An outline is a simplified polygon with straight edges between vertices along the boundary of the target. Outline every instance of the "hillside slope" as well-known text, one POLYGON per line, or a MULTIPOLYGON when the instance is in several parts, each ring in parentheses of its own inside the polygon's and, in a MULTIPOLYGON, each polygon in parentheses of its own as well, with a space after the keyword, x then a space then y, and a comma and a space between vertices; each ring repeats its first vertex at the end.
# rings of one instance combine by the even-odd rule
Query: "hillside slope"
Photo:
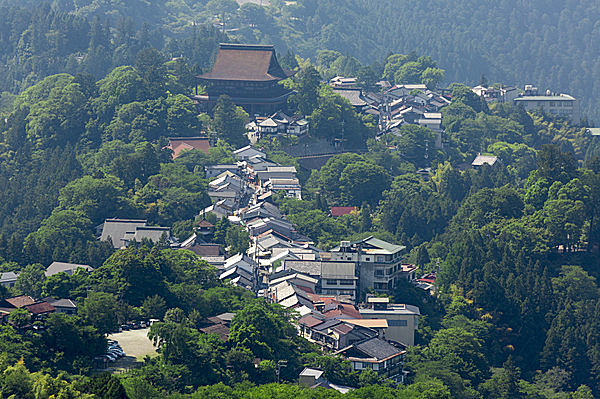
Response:
POLYGON ((264 26, 261 30, 266 37, 294 50, 301 55, 314 57, 318 49, 330 49, 354 56, 366 64, 383 58, 390 52, 407 53, 411 51, 431 55, 446 72, 447 82, 460 81, 476 83, 483 74, 492 82, 522 85, 532 83, 543 89, 571 93, 582 100, 582 112, 597 120, 600 116, 596 100, 600 94, 600 9, 594 0, 569 1, 545 0, 510 0, 488 1, 468 0, 415 2, 406 0, 338 0, 332 1, 298 0, 273 10, 278 27, 264 26))

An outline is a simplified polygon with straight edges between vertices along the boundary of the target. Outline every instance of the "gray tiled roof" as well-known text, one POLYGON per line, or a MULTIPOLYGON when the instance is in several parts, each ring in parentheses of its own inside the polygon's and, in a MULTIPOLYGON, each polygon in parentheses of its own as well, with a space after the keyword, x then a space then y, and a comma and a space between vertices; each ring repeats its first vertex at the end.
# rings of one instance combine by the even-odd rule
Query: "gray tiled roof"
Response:
POLYGON ((321 268, 322 261, 315 261, 293 260, 289 260, 285 260, 284 264, 285 266, 285 270, 294 270, 294 271, 306 274, 310 276, 321 276, 321 268))
POLYGON ((77 308, 76 304, 73 300, 69 299, 51 299, 46 301, 51 304, 53 306, 59 308, 59 307, 66 308, 77 308))
POLYGON ((170 238, 170 227, 146 226, 142 227, 138 227, 136 228, 134 237, 137 242, 141 242, 144 239, 149 239, 155 243, 160 241, 163 234, 167 234, 167 238, 170 238))
POLYGON ((61 272, 64 272, 70 275, 72 275, 79 267, 89 272, 94 270, 90 265, 77 264, 61 262, 54 262, 46 269, 45 274, 48 277, 61 272))
POLYGON ((368 356, 375 358, 379 360, 384 359, 402 352, 401 350, 395 347, 389 343, 379 338, 375 338, 356 345, 355 344, 355 348, 368 356))
POLYGON ((322 331, 326 329, 330 328, 337 325, 341 323, 341 321, 336 319, 330 319, 312 328, 317 331, 322 331))
POLYGON ((127 219, 106 219, 104 223, 101 236, 101 240, 104 241, 110 237, 112 241, 114 248, 120 248, 123 246, 123 242, 121 240, 125 235, 126 232, 134 232, 137 227, 145 226, 147 222, 146 220, 127 219))
POLYGON ((345 98, 354 106, 363 106, 367 104, 361 97, 361 91, 357 89, 339 89, 335 88, 337 89, 333 89, 333 92, 345 98))
POLYGON ((13 272, 6 272, 4 273, 0 273, 0 283, 2 282, 6 282, 17 281, 15 280, 19 277, 13 272))

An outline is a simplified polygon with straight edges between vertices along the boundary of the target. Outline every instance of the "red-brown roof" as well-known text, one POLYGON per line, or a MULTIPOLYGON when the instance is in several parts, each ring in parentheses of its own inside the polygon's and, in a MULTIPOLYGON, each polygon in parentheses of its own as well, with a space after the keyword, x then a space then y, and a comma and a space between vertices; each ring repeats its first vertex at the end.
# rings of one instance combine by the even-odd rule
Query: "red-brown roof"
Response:
POLYGON ((201 331, 208 334, 216 334, 219 338, 219 339, 223 341, 227 341, 229 336, 229 329, 226 325, 222 324, 215 324, 202 328, 200 328, 201 331))
POLYGON ((214 227, 214 225, 206 220, 207 219, 204 219, 198 223, 198 227, 205 227, 210 228, 214 227))
POLYGON ((305 292, 309 294, 314 294, 314 290, 309 287, 303 286, 296 286, 296 288, 305 292))
POLYGON ((341 334, 347 334, 353 330, 353 327, 346 324, 340 324, 334 327, 333 326, 333 330, 341 334))
POLYGON ((331 207, 330 212, 332 217, 338 217, 344 215, 350 214, 353 212, 357 212, 358 208, 356 207, 331 207))
POLYGON ((317 325, 322 323, 323 321, 316 318, 310 315, 306 315, 298 320, 298 324, 301 324, 311 328, 317 325))
POLYGON ((50 304, 46 302, 39 302, 37 303, 25 306, 23 307, 34 314, 40 314, 53 312, 57 309, 56 308, 50 304))
POLYGON ((287 78, 289 76, 281 67, 277 61, 273 46, 263 45, 231 44, 220 44, 219 51, 214 65, 211 72, 197 76, 202 79, 213 80, 248 81, 275 81, 287 78))
POLYGON ((338 303, 336 308, 323 313, 327 318, 335 318, 339 316, 347 316, 350 318, 358 319, 362 318, 359 311, 352 305, 340 303, 338 303))
POLYGON ((18 296, 10 298, 6 298, 5 301, 16 308, 21 308, 35 303, 35 301, 32 297, 24 295, 20 295, 22 296, 18 296))
POLYGON ((169 145, 166 147, 169 148, 173 151, 172 159, 176 159, 182 152, 192 150, 198 150, 208 154, 210 147, 209 139, 206 137, 179 137, 177 138, 169 138, 169 145))

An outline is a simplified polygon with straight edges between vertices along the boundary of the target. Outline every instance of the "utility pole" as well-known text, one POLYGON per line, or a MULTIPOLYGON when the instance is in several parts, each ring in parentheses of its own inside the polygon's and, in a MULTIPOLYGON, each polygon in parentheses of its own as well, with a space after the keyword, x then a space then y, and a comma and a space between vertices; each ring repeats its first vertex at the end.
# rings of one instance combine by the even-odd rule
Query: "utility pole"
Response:
POLYGON ((363 243, 360 241, 357 246, 357 257, 355 275, 357 277, 356 286, 356 296, 355 301, 357 305, 362 299, 361 286, 360 282, 361 270, 361 260, 363 243))
POLYGON ((278 385, 280 382, 280 380, 281 368, 286 367, 287 367, 287 360, 279 360, 277 363, 276 373, 277 381, 278 385))

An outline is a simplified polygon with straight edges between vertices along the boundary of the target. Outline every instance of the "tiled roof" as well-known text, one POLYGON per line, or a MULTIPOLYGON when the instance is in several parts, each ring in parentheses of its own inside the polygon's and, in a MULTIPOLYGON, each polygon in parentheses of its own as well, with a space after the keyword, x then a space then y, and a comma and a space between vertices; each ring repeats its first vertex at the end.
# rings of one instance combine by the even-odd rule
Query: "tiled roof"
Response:
POLYGON ((284 264, 286 270, 293 270, 302 273, 307 274, 310 276, 319 276, 321 273, 321 267, 322 261, 315 261, 293 260, 286 260, 284 264))
POLYGON ((24 306, 24 308, 28 310, 34 314, 40 314, 53 312, 57 309, 56 308, 50 304, 46 302, 40 302, 33 304, 24 306))
POLYGON ((0 282, 15 282, 18 277, 18 275, 16 273, 12 272, 7 272, 3 273, 0 273, 0 282))
POLYGON ((124 219, 106 219, 103 225, 101 240, 104 241, 110 237, 112 241, 114 248, 120 248, 123 246, 123 242, 121 240, 125 235, 126 232, 135 232, 136 227, 145 226, 147 222, 146 220, 124 219))
POLYGON ((341 323, 340 321, 335 319, 330 319, 332 320, 328 320, 314 327, 315 330, 320 331, 333 327, 341 323))
POLYGON ((343 323, 334 327, 334 328, 332 329, 341 334, 347 334, 353 330, 353 327, 347 324, 343 324, 343 323))
POLYGON ((219 338, 219 339, 223 341, 227 341, 229 336, 229 328, 225 325, 221 323, 217 323, 219 324, 215 324, 202 328, 200 328, 200 332, 201 331, 208 334, 216 334, 219 338))
POLYGON ((182 152, 192 150, 198 150, 208 154, 210 147, 209 139, 206 137, 178 137, 174 138, 169 138, 169 144, 167 147, 173 151, 173 159, 177 158, 182 152))
POLYGON ((345 89, 333 88, 333 92, 345 98, 350 102, 352 106, 363 106, 367 104, 361 97, 361 91, 358 89, 345 89))
POLYGON ((269 81, 285 79, 289 76, 281 67, 276 60, 274 46, 237 44, 221 44, 217 56, 216 60, 211 72, 197 76, 202 79, 212 80, 249 81, 269 81))
POLYGON ((235 313, 231 312, 225 312, 227 313, 223 313, 216 316, 215 317, 224 322, 226 322, 228 323, 232 321, 235 316, 235 313))
POLYGON ((170 235, 170 227, 148 226, 142 226, 140 227, 136 227, 134 237, 137 242, 141 242, 144 239, 149 239, 154 242, 159 242, 163 234, 166 234, 168 238, 170 235))
POLYGON ((221 255, 221 248, 219 244, 196 244, 185 248, 192 251, 197 255, 203 257, 212 257, 221 255))
POLYGON ((336 207, 331 207, 330 212, 332 217, 338 217, 343 215, 352 214, 350 213, 355 212, 358 210, 357 207, 351 206, 346 207, 338 206, 336 207))
POLYGON ((74 273, 77 269, 81 268, 89 272, 94 270, 90 265, 77 264, 61 262, 54 262, 46 269, 45 273, 46 277, 48 277, 58 273, 63 272, 70 274, 74 273))
POLYGON ((400 354, 402 351, 389 343, 379 338, 375 338, 356 345, 355 346, 356 349, 370 357, 375 358, 381 360, 400 354))
POLYGON ((338 303, 334 305, 327 305, 325 309, 324 314, 327 318, 332 318, 343 315, 352 318, 360 319, 361 317, 360 313, 353 305, 338 303), (327 309, 327 306, 333 306, 333 308, 327 309))
POLYGON ((5 301, 16 308, 21 308, 35 303, 35 301, 32 297, 24 295, 20 295, 22 296, 18 296, 10 298, 6 298, 5 301))
POLYGON ((304 325, 310 328, 311 328, 319 324, 323 323, 323 321, 318 319, 311 315, 308 315, 303 317, 298 320, 298 324, 304 325))
POLYGON ((56 308, 60 307, 63 308, 77 308, 76 304, 73 300, 69 299, 50 299, 45 301, 49 303, 56 308))
POLYGON ((198 227, 205 227, 209 228, 214 227, 214 225, 206 220, 207 219, 204 219, 198 223, 198 227))

